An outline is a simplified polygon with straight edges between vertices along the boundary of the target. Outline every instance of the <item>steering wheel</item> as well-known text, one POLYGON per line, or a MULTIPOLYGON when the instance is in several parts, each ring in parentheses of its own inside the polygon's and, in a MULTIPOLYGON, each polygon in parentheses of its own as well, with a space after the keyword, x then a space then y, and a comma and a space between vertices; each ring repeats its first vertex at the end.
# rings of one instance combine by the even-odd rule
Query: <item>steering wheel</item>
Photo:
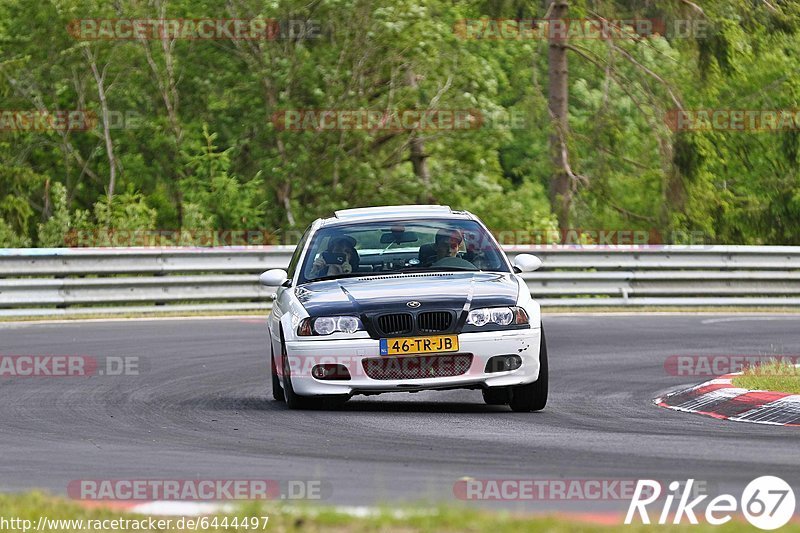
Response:
POLYGON ((445 257, 433 263, 431 267, 457 268, 464 269, 473 270, 477 270, 477 267, 472 263, 462 258, 458 257, 445 257))

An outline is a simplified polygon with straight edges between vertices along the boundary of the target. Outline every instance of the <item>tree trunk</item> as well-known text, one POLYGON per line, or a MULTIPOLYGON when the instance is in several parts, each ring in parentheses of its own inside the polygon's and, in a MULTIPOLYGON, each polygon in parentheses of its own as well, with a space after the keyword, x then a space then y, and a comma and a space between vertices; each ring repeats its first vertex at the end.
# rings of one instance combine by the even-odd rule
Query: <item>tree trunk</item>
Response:
MULTIPOLYGON (((419 137, 420 131, 411 131, 409 141, 410 154, 409 158, 412 164, 414 174, 423 185, 424 189, 425 201, 428 203, 435 203, 431 191, 431 179, 427 163, 428 154, 425 153, 425 147, 423 139, 419 137)), ((406 83, 415 90, 418 86, 416 76, 413 71, 410 69, 406 71, 406 83)))
MULTIPOLYGON (((568 155, 566 149, 566 140, 568 129, 568 69, 566 32, 554 31, 551 24, 549 36, 548 67, 549 82, 548 87, 548 105, 554 131, 550 135, 549 141, 554 171, 550 184, 550 196, 551 208, 558 218, 559 226, 563 229, 569 226, 570 209, 572 201, 571 180, 567 170, 569 168, 568 155)), ((566 18, 569 6, 567 0, 551 0, 549 20, 562 20, 566 18)))
POLYGON ((105 74, 105 67, 101 75, 94 56, 87 47, 84 50, 97 85, 98 95, 100 103, 103 122, 103 133, 109 166, 110 174, 107 193, 108 200, 110 205, 114 194, 116 179, 116 170, 117 164, 114 151, 110 128, 110 112, 106 97, 105 74))
POLYGON ((410 158, 415 176, 422 182, 425 189, 426 202, 433 202, 431 191, 431 184, 430 175, 427 164, 428 155, 425 153, 424 142, 417 136, 416 132, 412 132, 410 142, 410 158))

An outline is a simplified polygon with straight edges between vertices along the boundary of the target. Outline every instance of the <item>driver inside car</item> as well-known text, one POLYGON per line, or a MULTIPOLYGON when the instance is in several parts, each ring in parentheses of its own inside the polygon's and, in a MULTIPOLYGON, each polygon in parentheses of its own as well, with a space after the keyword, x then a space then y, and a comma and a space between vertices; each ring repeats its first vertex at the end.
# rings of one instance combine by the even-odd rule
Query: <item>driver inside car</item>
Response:
POLYGON ((423 245, 420 249, 420 261, 424 267, 430 266, 443 259, 449 257, 456 257, 464 238, 458 230, 444 229, 440 229, 437 233, 433 244, 423 245))

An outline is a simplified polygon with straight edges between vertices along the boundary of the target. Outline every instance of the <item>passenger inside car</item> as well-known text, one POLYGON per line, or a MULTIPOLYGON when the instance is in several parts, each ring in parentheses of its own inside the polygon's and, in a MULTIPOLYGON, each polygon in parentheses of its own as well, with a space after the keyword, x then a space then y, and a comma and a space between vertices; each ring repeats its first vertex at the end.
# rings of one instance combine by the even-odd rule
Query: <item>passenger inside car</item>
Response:
POLYGON ((314 260, 310 274, 312 278, 340 275, 341 274, 348 274, 359 269, 359 256, 355 248, 357 241, 352 237, 345 235, 332 238, 329 243, 325 252, 323 252, 314 260))

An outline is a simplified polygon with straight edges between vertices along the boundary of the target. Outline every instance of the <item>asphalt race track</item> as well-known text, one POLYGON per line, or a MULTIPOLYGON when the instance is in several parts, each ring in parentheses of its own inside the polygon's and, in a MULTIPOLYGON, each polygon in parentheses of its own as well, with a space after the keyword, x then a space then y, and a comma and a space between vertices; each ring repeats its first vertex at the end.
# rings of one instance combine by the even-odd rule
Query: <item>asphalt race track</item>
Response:
MULTIPOLYGON (((264 321, 253 319, 219 319, 0 324, 0 355, 75 354, 97 356, 139 356, 143 362, 140 375, 79 377, 5 377, 0 379, 0 491, 40 488, 66 495, 68 481, 80 479, 319 479, 328 484, 327 503, 363 505, 385 502, 454 502, 453 483, 465 476, 483 479, 525 478, 616 479, 701 479, 716 488, 740 487, 760 475, 780 475, 796 488, 800 480, 799 428, 764 426, 724 421, 657 408, 651 400, 663 391, 710 378, 670 376, 663 367, 667 356, 679 354, 800 354, 800 316, 721 315, 545 316, 551 369, 550 402, 542 413, 517 414, 504 407, 485 406, 478 391, 404 393, 354 398, 339 412, 297 412, 271 399, 264 321)), ((504 502, 505 507, 561 506, 554 503, 504 502)), ((572 502, 572 510, 589 510, 591 504, 572 502)))

